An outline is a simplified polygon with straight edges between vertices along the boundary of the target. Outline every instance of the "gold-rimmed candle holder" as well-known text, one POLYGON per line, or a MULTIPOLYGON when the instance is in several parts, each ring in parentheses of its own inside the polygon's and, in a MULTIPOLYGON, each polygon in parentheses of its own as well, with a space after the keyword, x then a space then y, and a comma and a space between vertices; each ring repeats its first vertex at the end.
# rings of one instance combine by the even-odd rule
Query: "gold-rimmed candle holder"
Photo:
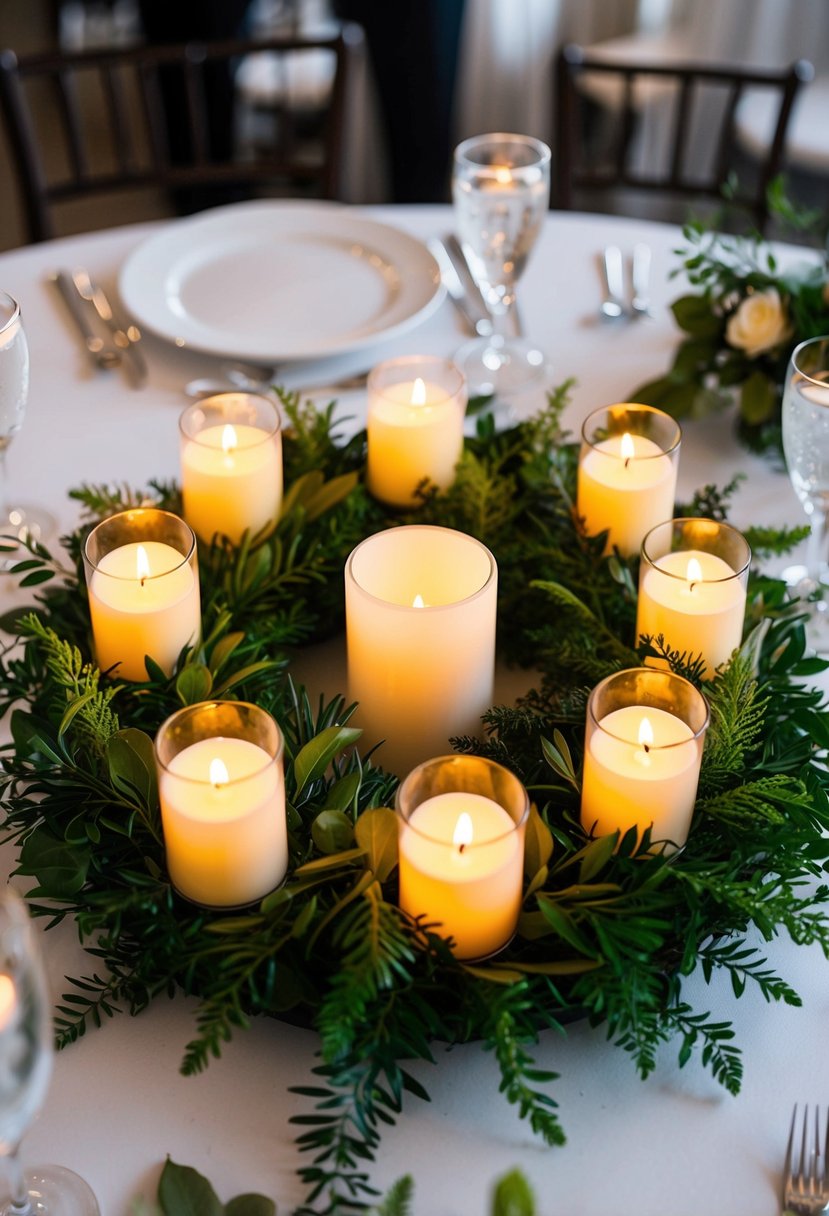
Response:
MULTIPOLYGON (((663 522, 649 532, 643 541, 641 558, 636 632, 638 642, 646 635, 655 640, 661 635, 671 652, 703 658, 703 679, 710 679, 741 644, 744 623, 751 550, 743 535, 727 523, 704 518, 686 518, 663 522)), ((658 665, 662 660, 648 659, 649 664, 658 665)))
POLYGON ((607 531, 606 554, 616 548, 625 558, 638 554, 645 535, 656 525, 673 517, 681 436, 681 430, 676 421, 664 412, 647 405, 635 403, 619 403, 595 410, 583 424, 577 487, 577 509, 588 535, 595 536, 607 531))
POLYGON ((507 945, 514 934, 521 906, 525 833, 530 807, 527 791, 512 772, 486 758, 448 754, 428 760, 413 770, 399 786, 396 798, 399 828, 399 857, 400 905, 412 918, 419 918, 441 935, 452 939, 452 951, 459 960, 481 959, 497 953, 507 945))
POLYGON ((283 881, 289 863, 283 763, 284 740, 276 721, 262 708, 246 702, 203 702, 180 709, 161 725, 154 741, 166 858, 169 875, 176 890, 191 902, 211 908, 243 907, 259 901, 283 881))
POLYGON ((635 827, 640 841, 644 832, 649 829, 652 849, 673 852, 686 844, 696 798, 705 737, 709 722, 709 709, 705 697, 693 684, 672 672, 642 667, 614 673, 592 689, 587 708, 581 810, 581 824, 588 834, 599 837, 619 831, 620 837, 635 827))
POLYGON ((82 550, 96 660, 101 670, 127 681, 138 682, 148 679, 145 657, 151 658, 167 675, 171 674, 184 647, 198 644, 201 626, 199 582, 196 538, 191 528, 175 514, 153 508, 141 508, 122 512, 101 521, 88 533, 82 550))

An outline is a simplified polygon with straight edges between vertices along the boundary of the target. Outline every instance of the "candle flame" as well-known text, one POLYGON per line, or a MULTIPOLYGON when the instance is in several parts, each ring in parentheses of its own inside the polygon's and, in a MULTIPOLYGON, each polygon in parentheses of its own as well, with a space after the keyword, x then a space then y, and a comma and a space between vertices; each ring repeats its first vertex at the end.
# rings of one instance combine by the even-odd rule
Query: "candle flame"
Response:
POLYGON ((686 576, 689 590, 693 590, 694 585, 703 580, 703 573, 699 561, 695 558, 690 558, 687 565, 686 576))
POLYGON ((414 406, 423 406, 426 402, 426 388, 424 380, 420 377, 417 377, 414 382, 410 400, 410 404, 414 406))
POLYGON ((639 726, 638 739, 639 745, 647 752, 654 742, 654 735, 652 725, 647 717, 643 717, 639 726))
POLYGON ((425 608, 425 603, 422 596, 420 594, 416 594, 411 605, 416 608, 425 608))
POLYGON ((14 982, 10 976, 4 973, 0 977, 0 1030, 4 1029, 10 1022, 17 1000, 17 994, 14 982))
POLYGON ((229 775, 226 767, 223 761, 217 757, 210 761, 209 770, 209 779, 212 785, 217 789, 229 782, 229 775))
POLYGON ((630 460, 635 454, 635 449, 633 440, 630 434, 626 432, 622 435, 621 444, 621 455, 625 462, 626 468, 630 460))
POLYGON ((136 576, 142 586, 146 578, 150 577, 150 567, 147 553, 143 545, 138 544, 136 555, 136 576))
POLYGON ((509 184, 512 179, 512 170, 507 166, 497 166, 495 172, 496 179, 499 184, 509 184))
POLYGON ((235 429, 231 424, 226 424, 223 429, 221 442, 222 450, 225 454, 229 453, 235 450, 238 442, 235 429))
POLYGON ((453 835, 453 843, 459 852, 463 852, 464 848, 472 842, 473 836, 473 827, 472 820, 467 812, 463 812, 459 815, 453 835))

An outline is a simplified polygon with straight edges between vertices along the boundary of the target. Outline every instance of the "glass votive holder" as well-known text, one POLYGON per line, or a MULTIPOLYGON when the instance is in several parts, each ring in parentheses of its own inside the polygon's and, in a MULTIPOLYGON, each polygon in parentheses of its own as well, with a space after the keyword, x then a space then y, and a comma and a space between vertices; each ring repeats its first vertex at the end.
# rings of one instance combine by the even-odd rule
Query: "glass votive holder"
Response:
POLYGON ((345 567, 345 601, 349 698, 359 703, 354 722, 363 728, 366 746, 385 740, 377 758, 387 770, 402 775, 430 756, 446 751, 451 736, 480 734, 482 714, 491 706, 493 697, 497 595, 497 565, 490 551, 476 539, 461 532, 433 526, 409 525, 386 530, 366 538, 351 552, 345 567))
POLYGON ((275 402, 265 396, 244 392, 227 392, 205 398, 187 407, 179 418, 181 481, 184 517, 200 538, 209 543, 217 533, 238 545, 246 532, 253 536, 273 528, 280 512, 283 490, 282 440, 280 415, 275 402))
MULTIPOLYGON (((745 613, 751 550, 743 535, 728 524, 704 518, 673 519, 659 524, 646 535, 642 546, 636 631, 638 644, 646 634, 654 640, 662 635, 669 650, 688 656, 701 656, 704 662, 703 679, 710 679, 741 644, 745 613)), ((662 660, 648 659, 649 664, 664 665, 662 660)))
POLYGON ((583 425, 577 484, 577 512, 583 518, 586 534, 593 536, 608 531, 605 553, 610 553, 615 547, 625 558, 638 554, 645 535, 657 524, 673 517, 681 436, 680 426, 669 415, 648 405, 633 403, 620 403, 599 409, 590 414, 583 425))
POLYGON ((273 718, 258 706, 244 702, 203 702, 180 709, 164 722, 156 735, 155 750, 164 841, 169 876, 176 891, 191 902, 211 908, 234 908, 256 903, 281 883, 289 866, 283 761, 283 735, 273 718))
POLYGON ((651 851, 674 852, 686 843, 694 809, 709 711, 705 697, 692 683, 671 672, 642 667, 621 671, 604 679, 592 690, 587 708, 581 811, 581 824, 588 835, 601 836, 637 828, 639 841, 648 828, 651 833, 651 851))
POLYGON ((477 756, 447 755, 427 760, 412 771, 399 786, 396 797, 399 828, 399 904, 404 911, 453 941, 452 951, 459 960, 483 959, 503 949, 514 935, 521 907, 525 833, 530 806, 527 792, 514 773, 491 761, 477 756))
POLYGON ((369 375, 367 386, 367 487, 373 496, 391 506, 410 507, 417 505, 416 488, 425 481, 443 491, 453 483, 463 447, 463 427, 467 398, 466 377, 450 359, 421 355, 391 359, 376 366, 369 375))
POLYGON ((198 644, 201 627, 200 602, 196 537, 190 527, 175 514, 153 508, 141 508, 122 512, 101 521, 89 533, 82 548, 96 661, 100 669, 128 682, 148 680, 144 656, 149 656, 167 675, 171 674, 184 647, 198 644))

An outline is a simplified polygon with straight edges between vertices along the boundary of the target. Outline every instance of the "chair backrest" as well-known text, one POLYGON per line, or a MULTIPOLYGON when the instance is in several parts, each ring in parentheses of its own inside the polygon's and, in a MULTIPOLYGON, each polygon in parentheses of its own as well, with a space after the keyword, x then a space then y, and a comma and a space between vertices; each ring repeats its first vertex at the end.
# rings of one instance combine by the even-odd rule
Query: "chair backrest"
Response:
POLYGON ((176 193, 224 187, 328 198, 341 197, 349 70, 362 41, 362 29, 349 23, 334 37, 292 36, 17 57, 13 51, 0 51, 0 110, 4 116, 21 194, 29 240, 38 241, 57 235, 56 210, 60 204, 153 187, 176 193), (241 140, 231 127, 236 71, 254 55, 269 59, 268 138, 241 140))
POLYGON ((616 189, 633 190, 680 199, 711 198, 722 200, 740 161, 735 136, 735 111, 748 90, 763 90, 774 96, 773 135, 756 163, 741 165, 731 203, 748 210, 761 233, 768 222, 767 188, 783 165, 787 129, 798 89, 813 77, 812 65, 801 59, 786 69, 771 70, 686 62, 636 63, 587 54, 578 46, 565 46, 559 53, 556 66, 555 154, 552 206, 571 210, 588 191, 591 198, 616 189))

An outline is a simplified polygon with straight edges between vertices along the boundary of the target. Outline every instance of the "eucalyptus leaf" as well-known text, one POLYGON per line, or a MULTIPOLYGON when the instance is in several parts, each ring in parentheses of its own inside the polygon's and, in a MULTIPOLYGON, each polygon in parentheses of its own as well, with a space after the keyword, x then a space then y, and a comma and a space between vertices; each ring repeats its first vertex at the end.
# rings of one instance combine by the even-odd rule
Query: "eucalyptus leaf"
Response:
POLYGON ((354 826, 349 817, 339 810, 324 810, 312 820, 311 833, 315 845, 322 852, 326 854, 336 854, 350 848, 354 839, 354 826))
POLYGON ((294 776, 296 784, 296 796, 298 797, 308 784, 321 777, 333 759, 358 740, 362 732, 358 729, 345 726, 332 726, 323 730, 312 739, 299 751, 294 761, 294 776))
POLYGON ((386 807, 378 807, 365 810, 355 823, 354 832, 358 845, 365 850, 369 866, 380 882, 385 882, 398 863, 398 839, 399 831, 397 817, 394 811, 386 807))
POLYGON ((188 706, 207 700, 210 696, 213 685, 213 677, 208 667, 200 663, 192 662, 186 664, 178 674, 176 678, 176 692, 183 705, 188 706))
POLYGON ((52 833, 48 828, 41 826, 30 833, 20 848, 19 869, 21 873, 35 876, 40 884, 41 893, 59 901, 71 899, 82 889, 86 880, 91 858, 90 847, 69 844, 52 833))
POLYGON ((501 1178, 496 1184, 493 1196, 492 1216, 535 1216, 536 1209, 533 1193, 524 1175, 519 1170, 513 1170, 501 1178))
POLYGON ((165 1216, 224 1216, 224 1208, 209 1181, 192 1167, 177 1164, 168 1157, 160 1177, 158 1189, 158 1199, 165 1216))
POLYGON ((239 1196, 229 1201, 225 1206, 225 1216, 276 1216, 276 1204, 271 1200, 259 1194, 250 1193, 239 1196))
POLYGON ((152 812, 158 805, 157 771, 155 763, 153 742, 146 733, 135 728, 129 727, 121 730, 108 741, 107 756, 110 778, 114 786, 131 800, 138 796, 144 808, 152 812))

